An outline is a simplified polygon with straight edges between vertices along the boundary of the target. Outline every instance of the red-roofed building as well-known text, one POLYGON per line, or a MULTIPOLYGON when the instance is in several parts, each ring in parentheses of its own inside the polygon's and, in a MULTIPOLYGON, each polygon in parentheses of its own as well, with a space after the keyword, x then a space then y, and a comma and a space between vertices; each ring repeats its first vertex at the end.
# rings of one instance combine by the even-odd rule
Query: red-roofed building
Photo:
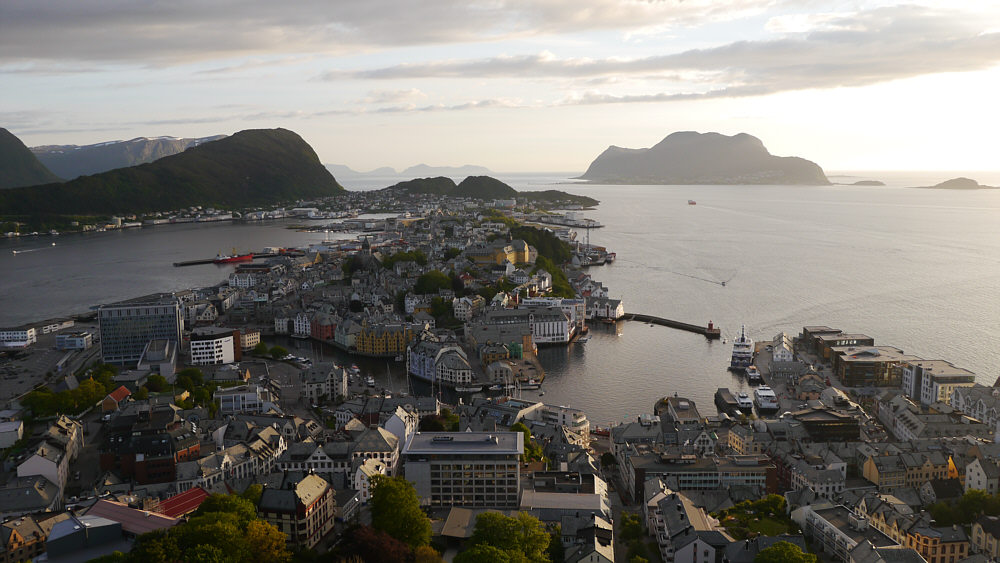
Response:
POLYGON ((118 410, 131 394, 128 388, 123 385, 107 395, 102 402, 102 411, 106 412, 118 410))
POLYGON ((179 518, 196 510, 210 495, 200 487, 195 487, 164 500, 159 505, 158 512, 170 517, 179 518))

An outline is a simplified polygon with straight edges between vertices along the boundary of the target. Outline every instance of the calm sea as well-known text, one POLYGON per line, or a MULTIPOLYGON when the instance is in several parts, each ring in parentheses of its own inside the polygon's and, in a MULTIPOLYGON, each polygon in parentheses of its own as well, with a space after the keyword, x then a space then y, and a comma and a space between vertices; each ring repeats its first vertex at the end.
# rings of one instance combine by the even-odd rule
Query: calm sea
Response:
MULTIPOLYGON (((927 359, 945 359, 976 372, 981 383, 992 384, 1000 372, 1000 191, 909 190, 902 186, 934 184, 958 173, 903 174, 886 172, 830 177, 840 183, 875 177, 888 183, 886 187, 704 186, 624 186, 582 185, 563 180, 567 175, 498 175, 517 189, 560 189, 600 199, 602 205, 587 214, 607 226, 590 232, 591 242, 608 246, 619 258, 614 264, 590 269, 629 310, 699 324, 715 321, 728 342, 743 324, 754 339, 769 339, 779 332, 798 333, 803 325, 822 324, 874 336, 877 344, 894 346, 927 359)), ((292 231, 279 223, 251 225, 176 225, 117 232, 1 241, 0 251, 0 325, 10 325, 82 311, 94 305, 147 293, 216 284, 228 275, 230 267, 210 265, 174 269, 173 262, 271 246, 295 246, 323 240, 324 235, 292 231), (32 251, 12 255, 12 249, 32 251)), ((611 329, 598 325, 589 343, 543 350, 540 357, 548 373, 544 401, 585 409, 593 423, 604 425, 650 411, 657 397, 675 393, 692 398, 704 413, 715 412, 711 397, 718 386, 741 386, 725 369, 731 345, 692 334, 633 322, 611 329)), ((370 180, 346 184, 352 189, 380 187, 393 182, 370 180)), ((986 184, 1000 185, 1000 174, 969 175, 986 184)), ((393 387, 402 387, 397 374, 393 387)))

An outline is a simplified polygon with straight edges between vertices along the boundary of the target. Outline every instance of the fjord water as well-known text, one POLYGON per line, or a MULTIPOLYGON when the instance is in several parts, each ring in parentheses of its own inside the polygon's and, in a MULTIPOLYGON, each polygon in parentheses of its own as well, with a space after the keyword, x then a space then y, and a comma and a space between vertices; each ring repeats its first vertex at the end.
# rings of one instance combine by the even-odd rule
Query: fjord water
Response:
MULTIPOLYGON (((596 325, 590 342, 540 351, 547 374, 544 401, 584 408, 593 423, 603 425, 650 411, 657 397, 675 393, 692 398, 705 415, 714 412, 712 396, 717 386, 740 387, 741 382, 726 372, 731 340, 743 323, 753 339, 769 339, 781 331, 796 333, 805 325, 821 324, 874 336, 878 345, 892 345, 923 358, 944 359, 976 372, 980 383, 992 384, 1000 372, 1000 190, 956 191, 906 189, 901 186, 931 185, 955 175, 877 177, 891 184, 885 187, 837 186, 659 186, 553 185, 567 176, 499 175, 517 189, 560 189, 600 199, 601 205, 586 214, 607 226, 590 232, 591 242, 608 246, 619 258, 613 265, 590 268, 590 275, 608 285, 612 297, 625 299, 625 309, 703 325, 711 320, 721 327, 727 343, 707 341, 699 335, 627 321, 614 328, 596 325)), ((252 225, 176 225, 116 232, 3 241, 0 252, 0 325, 10 325, 86 310, 89 306, 150 292, 216 284, 227 276, 232 266, 172 267, 173 262, 271 246, 295 246, 321 241, 325 235, 287 230, 281 223, 252 225), (14 256, 10 249, 40 249, 14 256)), ((984 184, 997 185, 1000 177, 972 176, 984 184)), ((382 187, 385 183, 350 187, 382 187)))

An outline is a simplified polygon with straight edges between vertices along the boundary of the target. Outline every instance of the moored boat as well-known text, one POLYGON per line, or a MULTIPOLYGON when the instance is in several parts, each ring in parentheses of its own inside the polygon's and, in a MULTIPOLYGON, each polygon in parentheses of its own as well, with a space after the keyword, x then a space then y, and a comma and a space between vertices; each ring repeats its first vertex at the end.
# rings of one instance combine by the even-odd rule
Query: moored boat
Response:
POLYGON ((219 264, 241 262, 252 261, 254 257, 254 253, 240 254, 234 252, 232 255, 223 255, 220 253, 212 262, 219 264))
POLYGON ((464 393, 469 392, 467 393, 472 393, 482 391, 483 387, 481 386, 456 386, 455 391, 464 393))
POLYGON ((733 348, 729 369, 736 371, 743 371, 753 363, 753 357, 754 341, 745 333, 745 325, 742 326, 740 335, 734 339, 733 348))
POLYGON ((746 392, 739 392, 736 397, 737 402, 739 411, 745 414, 751 414, 753 410, 753 401, 746 392))
POLYGON ((530 390, 539 389, 541 384, 540 380, 534 379, 528 379, 527 381, 519 384, 519 387, 523 390, 530 390))
POLYGON ((754 392, 754 400, 758 413, 765 414, 776 412, 779 408, 779 403, 775 393, 769 386, 759 386, 754 392))
POLYGON ((715 403, 719 413, 724 413, 728 415, 735 416, 739 411, 739 405, 736 399, 728 388, 718 388, 715 394, 715 403))
POLYGON ((746 368, 745 371, 748 383, 752 384, 756 384, 763 383, 763 378, 760 372, 756 366, 751 365, 746 368))

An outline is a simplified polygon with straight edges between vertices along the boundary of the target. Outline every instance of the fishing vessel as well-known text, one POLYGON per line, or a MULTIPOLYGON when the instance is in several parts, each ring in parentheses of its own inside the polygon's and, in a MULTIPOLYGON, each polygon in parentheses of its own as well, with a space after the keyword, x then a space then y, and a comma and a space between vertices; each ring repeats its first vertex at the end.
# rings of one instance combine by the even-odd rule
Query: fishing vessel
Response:
POLYGON ((762 414, 773 413, 779 409, 779 405, 777 397, 773 390, 767 386, 760 386, 754 392, 754 400, 758 413, 762 414))
POLYGON ((696 201, 694 200, 688 200, 688 205, 696 205, 696 201))
POLYGON ((742 371, 752 364, 753 357, 754 341, 746 335, 745 326, 741 326, 741 334, 734 339, 733 348, 729 370, 742 371))
POLYGON ((482 391, 482 386, 476 386, 456 386, 454 391, 465 393, 472 393, 482 391))
POLYGON ((239 254, 234 251, 231 255, 222 255, 220 252, 213 261, 214 263, 219 264, 241 262, 252 261, 254 257, 254 253, 239 254))
POLYGON ((541 384, 540 380, 534 379, 529 379, 525 382, 520 383, 519 387, 523 390, 530 390, 539 389, 541 384))

